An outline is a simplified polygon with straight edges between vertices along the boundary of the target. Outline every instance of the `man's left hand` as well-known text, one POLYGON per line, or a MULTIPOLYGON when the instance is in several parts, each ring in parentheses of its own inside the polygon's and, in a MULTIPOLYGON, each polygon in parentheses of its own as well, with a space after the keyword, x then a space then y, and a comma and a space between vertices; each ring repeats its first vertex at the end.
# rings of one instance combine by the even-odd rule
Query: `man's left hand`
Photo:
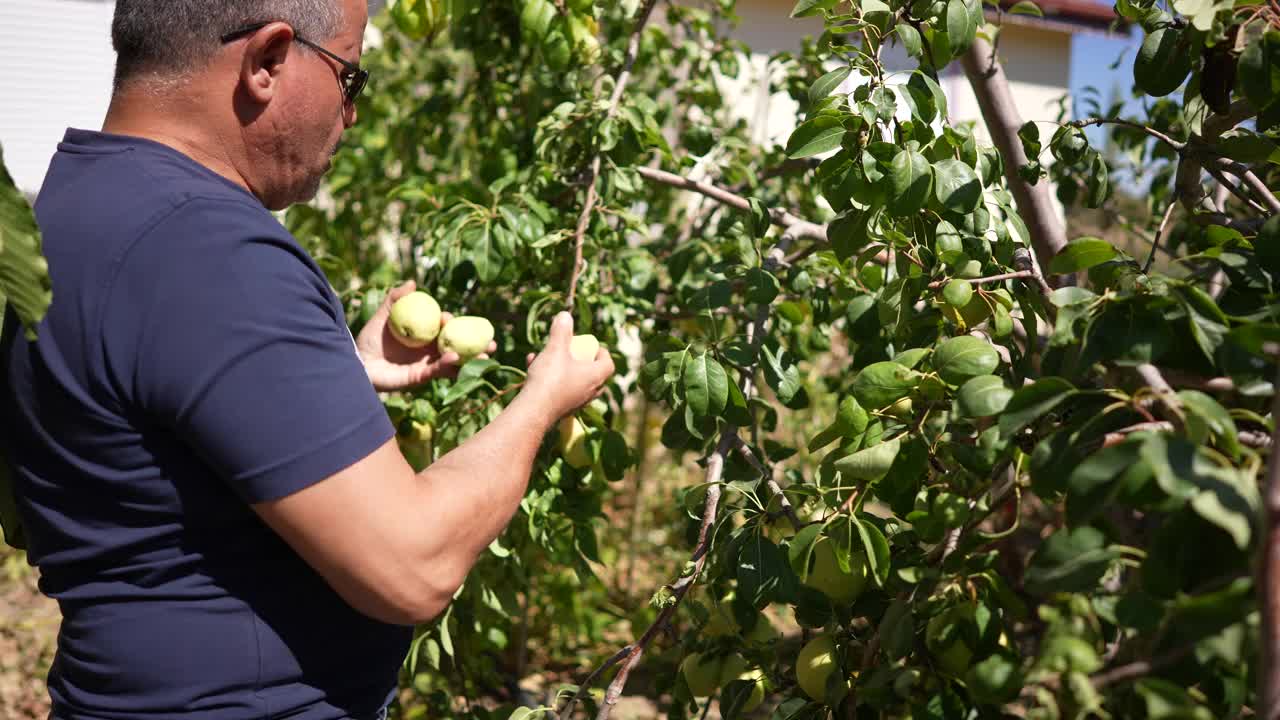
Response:
MULTIPOLYGON (((391 333, 388 322, 391 305, 400 298, 414 291, 416 286, 412 280, 390 291, 373 316, 363 328, 356 339, 357 350, 375 390, 382 392, 403 390, 437 378, 456 376, 460 356, 452 352, 441 354, 435 341, 421 348, 410 348, 400 343, 391 333)), ((453 317, 448 312, 442 314, 441 328, 453 317)), ((488 352, 496 351, 496 343, 491 343, 488 352)))

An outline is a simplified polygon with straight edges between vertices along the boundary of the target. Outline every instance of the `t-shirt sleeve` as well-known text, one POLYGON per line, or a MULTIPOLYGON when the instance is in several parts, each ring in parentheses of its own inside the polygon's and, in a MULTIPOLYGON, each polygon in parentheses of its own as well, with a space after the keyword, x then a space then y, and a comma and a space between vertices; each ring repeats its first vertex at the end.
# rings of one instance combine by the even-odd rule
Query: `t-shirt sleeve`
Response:
POLYGON ((267 214, 238 202, 195 199, 179 208, 134 245, 122 259, 104 303, 102 335, 108 374, 128 405, 176 435, 177 439, 203 458, 248 503, 280 498, 309 486, 362 459, 393 436, 394 430, 367 376, 328 284, 296 243, 267 214))

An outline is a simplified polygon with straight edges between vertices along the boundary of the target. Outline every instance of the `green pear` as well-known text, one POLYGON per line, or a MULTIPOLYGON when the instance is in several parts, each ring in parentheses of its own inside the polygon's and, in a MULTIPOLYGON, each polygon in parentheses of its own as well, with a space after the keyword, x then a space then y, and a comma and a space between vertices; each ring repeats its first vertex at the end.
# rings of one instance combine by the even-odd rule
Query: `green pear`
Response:
POLYGON ((436 339, 440 331, 442 315, 440 306, 433 297, 423 291, 415 291, 400 298, 391 306, 388 324, 392 335, 403 345, 414 348, 423 347, 436 339))
POLYGON ((439 335, 439 348, 441 353, 456 352, 464 362, 486 351, 495 334, 494 327, 488 319, 477 316, 458 316, 443 326, 439 335))
POLYGON ((594 361, 600 346, 598 339, 593 334, 583 334, 581 335, 575 335, 570 342, 570 351, 575 360, 583 362, 589 362, 594 361))

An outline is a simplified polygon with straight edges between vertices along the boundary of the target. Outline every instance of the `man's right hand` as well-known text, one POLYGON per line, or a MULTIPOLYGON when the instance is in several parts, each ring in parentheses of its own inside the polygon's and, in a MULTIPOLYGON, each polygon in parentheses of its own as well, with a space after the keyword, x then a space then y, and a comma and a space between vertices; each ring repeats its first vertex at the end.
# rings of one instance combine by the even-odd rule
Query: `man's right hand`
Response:
POLYGON ((572 316, 567 312, 561 312, 553 319, 548 342, 544 350, 531 361, 523 394, 528 393, 539 401, 552 416, 553 422, 585 405, 596 396, 615 371, 614 361, 602 345, 592 361, 578 361, 571 355, 570 346, 574 328, 572 316))

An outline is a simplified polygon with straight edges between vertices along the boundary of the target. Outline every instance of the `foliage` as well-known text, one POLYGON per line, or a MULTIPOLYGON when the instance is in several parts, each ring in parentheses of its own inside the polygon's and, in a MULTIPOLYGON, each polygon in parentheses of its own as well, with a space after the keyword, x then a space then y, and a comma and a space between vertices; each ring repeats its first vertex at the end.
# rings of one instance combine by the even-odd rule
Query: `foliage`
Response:
MULTIPOLYGON (((683 603, 646 657, 657 674, 645 691, 673 718, 699 708, 677 668, 683 658, 739 656, 765 673, 776 718, 817 717, 852 705, 881 717, 968 717, 1021 707, 1027 717, 1230 716, 1252 704, 1258 624, 1251 574, 1262 518, 1257 484, 1274 366, 1273 229, 1264 198, 1209 208, 1202 189, 1166 236, 1167 274, 1097 238, 1078 238, 1039 266, 1077 281, 1042 286, 1004 175, 1005 160, 969 126, 950 124, 936 75, 976 40, 997 34, 977 1, 800 0, 794 14, 823 16, 827 31, 798 55, 773 57, 800 115, 785 148, 757 145, 721 78, 739 76, 749 56, 725 35, 733 4, 663 6, 640 34, 633 72, 615 110, 610 104, 639 4, 554 3, 544 0, 454 0, 444 35, 420 43, 379 17, 385 43, 368 56, 377 82, 331 178, 332 207, 297 209, 289 218, 346 287, 354 323, 402 273, 431 289, 445 307, 494 318, 503 346, 494 361, 469 365, 457 382, 388 400, 392 410, 433 426, 435 458, 491 419, 518 384, 523 354, 539 347, 548 317, 567 303, 577 222, 595 180, 600 206, 588 214, 574 307, 578 323, 617 349, 637 335, 643 347, 602 406, 586 411, 596 467, 576 472, 546 445, 520 513, 439 623, 423 629, 406 678, 431 668, 430 715, 486 715, 481 697, 501 684, 490 656, 509 650, 514 627, 553 657, 577 657, 585 645, 598 653, 578 670, 579 680, 620 646, 600 644, 605 598, 592 574, 617 554, 595 542, 615 482, 637 458, 622 432, 640 422, 638 394, 668 410, 659 435, 671 458, 699 457, 722 494, 697 588, 684 600, 675 563, 653 607, 683 603), (796 687, 796 645, 758 645, 751 634, 769 622, 836 639, 836 671, 817 700, 796 687), (834 549, 837 571, 870 576, 854 600, 809 576, 817 540, 834 549), (655 168, 734 189, 741 206, 693 198, 655 168), (583 644, 563 644, 522 622, 530 609, 564 613, 554 621, 583 644), (919 66, 893 74, 880 64, 881 47, 899 42, 919 66), (825 239, 787 231, 782 211, 822 226, 825 239), (777 478, 801 525, 786 519, 768 477, 777 478), (830 423, 799 439, 790 431, 817 413, 830 423), (754 463, 719 440, 739 430, 754 463), (565 30, 576 23, 599 29, 599 46, 565 30), (387 256, 351 237, 389 238, 387 256), (1161 393, 1165 373, 1186 387, 1161 393), (1128 675, 1134 663, 1156 659, 1146 672, 1128 675)), ((1269 181, 1272 141, 1269 13, 1212 2, 1167 12, 1122 1, 1117 10, 1149 32, 1134 69, 1137 88, 1158 97, 1148 116, 1109 126, 1115 148, 1145 165, 1166 164, 1150 186, 1153 207, 1184 201, 1221 155, 1247 165, 1269 181), (1203 135, 1236 96, 1264 110, 1252 127, 1238 108, 1220 136, 1203 135)), ((1042 143, 1036 123, 1019 133, 1033 162, 1013 174, 1028 182, 1051 174, 1066 205, 1110 203, 1115 159, 1090 146, 1080 123, 1061 124, 1042 143)), ((710 486, 695 482, 668 499, 686 515, 673 529, 693 552, 710 486)), ((746 684, 729 683, 720 702, 725 716, 738 715, 746 684)), ((634 616, 629 634, 639 638, 648 621, 634 616)))

